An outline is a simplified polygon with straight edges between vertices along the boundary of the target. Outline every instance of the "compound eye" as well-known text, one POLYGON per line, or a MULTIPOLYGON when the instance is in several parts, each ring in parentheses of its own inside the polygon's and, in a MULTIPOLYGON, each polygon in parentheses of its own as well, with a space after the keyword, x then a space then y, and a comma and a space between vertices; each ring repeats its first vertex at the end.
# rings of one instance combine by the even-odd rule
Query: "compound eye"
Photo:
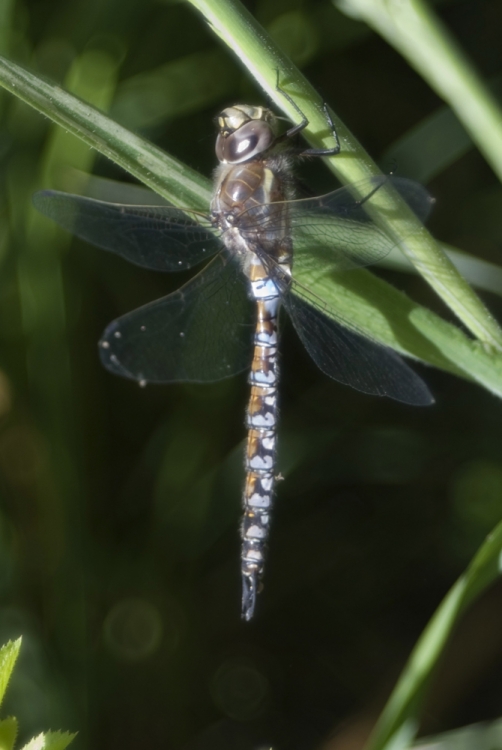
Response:
POLYGON ((233 133, 226 137, 221 135, 217 137, 216 150, 216 154, 219 160, 225 163, 231 163, 235 164, 243 162, 253 158, 261 154, 265 151, 272 145, 274 138, 272 131, 268 123, 261 121, 251 121, 243 125, 233 133))
POLYGON ((243 130, 249 130, 244 128, 233 134, 230 145, 229 152, 232 161, 239 161, 248 158, 257 152, 256 151, 259 142, 259 137, 255 132, 244 133, 243 130))

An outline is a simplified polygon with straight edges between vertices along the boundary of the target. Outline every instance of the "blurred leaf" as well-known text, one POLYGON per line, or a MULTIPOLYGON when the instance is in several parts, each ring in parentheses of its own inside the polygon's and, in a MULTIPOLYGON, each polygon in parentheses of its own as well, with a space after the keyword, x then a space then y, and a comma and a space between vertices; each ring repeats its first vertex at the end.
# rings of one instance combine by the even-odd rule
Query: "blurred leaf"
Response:
POLYGON ((18 657, 22 639, 20 638, 15 641, 10 641, 0 648, 0 703, 2 702, 15 664, 18 657))
POLYGON ((77 735, 64 732, 46 732, 48 733, 43 733, 34 738, 21 748, 21 750, 64 750, 72 741, 77 735))
MULTIPOLYGON (((502 296, 502 267, 476 257, 447 245, 441 244, 444 251, 462 274, 473 286, 502 296)), ((395 247, 378 265, 387 268, 409 273, 417 273, 416 269, 409 262, 395 247)))
MULTIPOLYGON (((58 169, 73 164, 90 171, 95 155, 79 140, 70 145, 68 133, 54 127, 49 133, 39 161, 31 160, 21 170, 15 159, 9 163, 7 175, 12 211, 16 216, 16 278, 23 336, 23 364, 26 389, 32 410, 30 429, 25 430, 27 446, 18 448, 19 453, 26 455, 28 448, 37 451, 29 486, 38 503, 37 516, 41 528, 30 540, 29 548, 36 550, 42 536, 47 553, 38 573, 38 585, 51 592, 52 603, 47 612, 58 604, 51 631, 65 645, 76 652, 85 648, 87 634, 83 620, 74 614, 84 610, 80 552, 82 541, 82 526, 75 520, 80 518, 86 488, 80 446, 81 429, 75 407, 75 385, 70 369, 66 277, 62 267, 67 237, 34 211, 29 199, 39 180, 51 184, 57 179, 58 169)), ((97 50, 86 50, 83 54, 74 58, 67 75, 68 84, 104 107, 108 105, 115 85, 117 62, 114 57, 97 50)), ((79 676, 81 693, 85 692, 86 684, 82 671, 79 676)), ((48 735, 33 742, 49 742, 48 735)), ((24 457, 23 472, 28 474, 24 457)))
POLYGON ((498 719, 490 723, 476 724, 422 739, 413 745, 413 750, 498 750, 502 745, 502 720, 498 719))
POLYGON ((380 160, 384 171, 396 169, 402 174, 422 182, 427 183, 454 163, 469 150, 473 147, 473 142, 453 111, 449 108, 443 107, 423 120, 389 147, 380 160))
MULTIPOLYGON (((20 650, 22 639, 20 638, 15 641, 10 641, 0 649, 0 702, 2 701, 20 650)), ((32 739, 22 750, 64 750, 76 735, 63 732, 49 732, 32 739)), ((0 750, 12 750, 17 733, 18 723, 14 716, 0 721, 0 750)))
POLYGON ((304 5, 303 11, 307 16, 311 24, 315 26, 316 32, 322 52, 342 51, 360 43, 373 33, 366 25, 352 19, 335 8, 332 3, 322 3, 304 5))
POLYGON ((319 47, 320 41, 316 25, 312 22, 307 14, 299 10, 295 10, 278 16, 268 27, 268 32, 273 39, 298 66, 306 65, 315 55, 319 47))
MULTIPOLYGON (((452 109, 448 107, 441 107, 435 112, 425 118, 391 145, 386 151, 380 161, 384 171, 394 170, 397 166, 399 173, 422 182, 427 183, 457 161, 474 146, 472 139, 452 109)), ((497 80, 490 87, 499 102, 502 95, 502 81, 497 80)))
POLYGON ((227 56, 220 50, 216 49, 192 54, 126 80, 119 86, 112 110, 112 116, 132 128, 142 128, 155 126, 170 119, 194 112, 230 95, 237 81, 237 72, 234 66, 229 66, 227 56))
POLYGON ((471 63, 425 0, 409 0, 404 3, 390 4, 383 0, 334 0, 337 7, 351 16, 362 19, 385 38, 387 42, 397 49, 441 97, 450 105, 498 176, 502 180, 502 113, 496 100, 471 63))
POLYGON ((177 205, 205 208, 209 200, 209 181, 150 143, 127 130, 90 105, 57 86, 49 83, 12 62, 0 58, 0 84, 71 133, 121 166, 158 193, 177 205))
POLYGON ((502 495, 502 468, 498 463, 484 459, 471 461, 460 466, 452 479, 450 493, 456 516, 456 530, 457 538, 461 533, 464 553, 471 554, 479 545, 480 541, 500 518, 502 495))
POLYGON ((480 191, 470 198, 467 204, 462 207, 462 212, 458 219, 458 231, 468 235, 472 233, 476 236, 486 238, 497 244, 502 243, 502 187, 498 185, 480 191))
POLYGON ((466 609, 488 586, 498 579, 502 572, 502 523, 500 523, 488 537, 475 556, 466 571, 458 580, 444 599, 427 626, 414 649, 387 703, 367 746, 367 750, 388 750, 405 747, 415 734, 418 728, 420 711, 436 666, 455 626, 466 609))
POLYGON ((13 749, 18 730, 18 723, 16 718, 12 717, 7 717, 9 718, 0 721, 0 750, 11 750, 13 749))

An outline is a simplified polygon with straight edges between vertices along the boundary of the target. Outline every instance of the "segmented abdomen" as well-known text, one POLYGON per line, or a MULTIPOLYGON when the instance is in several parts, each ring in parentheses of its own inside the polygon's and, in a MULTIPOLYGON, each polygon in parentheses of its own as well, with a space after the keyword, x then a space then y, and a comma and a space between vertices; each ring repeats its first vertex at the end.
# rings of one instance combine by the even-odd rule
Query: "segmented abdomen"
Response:
POLYGON ((278 292, 266 282, 265 273, 261 264, 255 263, 251 280, 252 288, 257 297, 257 323, 254 340, 254 355, 249 379, 251 391, 246 420, 248 434, 245 463, 246 479, 243 498, 244 512, 241 529, 242 545, 241 569, 242 573, 242 616, 248 621, 253 615, 256 599, 261 587, 275 481, 275 473, 278 409, 277 387, 278 381, 277 320, 279 304, 278 292))

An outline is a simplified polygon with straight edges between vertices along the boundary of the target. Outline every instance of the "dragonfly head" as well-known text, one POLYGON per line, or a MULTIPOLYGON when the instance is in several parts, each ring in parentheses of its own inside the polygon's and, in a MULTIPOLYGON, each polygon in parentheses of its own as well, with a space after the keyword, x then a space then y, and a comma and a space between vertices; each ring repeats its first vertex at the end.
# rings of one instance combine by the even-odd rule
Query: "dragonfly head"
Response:
POLYGON ((246 105, 236 105, 222 110, 217 119, 219 130, 216 143, 216 156, 221 163, 236 164, 248 161, 261 155, 274 143, 277 135, 277 118, 271 111, 265 108, 246 105))

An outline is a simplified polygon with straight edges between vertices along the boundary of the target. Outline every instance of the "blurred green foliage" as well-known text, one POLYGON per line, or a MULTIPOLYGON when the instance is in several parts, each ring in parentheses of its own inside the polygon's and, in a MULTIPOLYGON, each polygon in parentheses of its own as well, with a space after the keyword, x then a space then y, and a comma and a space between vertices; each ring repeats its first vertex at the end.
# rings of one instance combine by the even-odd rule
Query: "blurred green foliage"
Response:
MULTIPOLYGON (((19 750, 64 750, 76 736, 66 732, 46 732, 38 734, 22 747, 16 742, 19 729, 17 720, 13 715, 0 720, 0 745, 3 750, 14 750, 14 747, 19 747, 19 750)), ((22 638, 15 641, 10 641, 0 648, 0 705, 2 702, 20 651, 22 638)))
MULTIPOLYGON (((74 748, 253 749, 261 746, 305 750, 333 735, 329 748, 361 747, 406 657, 434 610, 502 513, 501 403, 478 387, 433 370, 420 370, 436 396, 435 408, 418 410, 364 396, 327 380, 314 367, 288 327, 283 334, 280 464, 286 480, 280 483, 266 581, 257 619, 248 626, 239 621, 238 529, 242 475, 243 414, 248 393, 245 376, 213 385, 138 388, 101 370, 95 344, 110 319, 177 288, 181 280, 135 268, 66 236, 32 211, 30 197, 37 187, 65 187, 75 168, 122 180, 127 176, 17 100, 0 91, 0 643, 23 634, 23 648, 5 704, 28 737, 51 727, 79 731, 74 748)), ((209 176, 215 164, 213 115, 233 101, 267 103, 246 74, 190 7, 181 3, 104 0, 0 2, 0 52, 63 85, 209 176)), ((502 191, 493 174, 438 97, 382 40, 326 1, 265 0, 248 6, 376 158, 395 160, 400 174, 426 180, 438 203, 430 227, 441 240, 500 265, 502 191)), ((434 732, 499 716, 502 700, 501 627, 500 585, 483 596, 450 646, 423 719, 422 732, 434 732)), ((489 82, 502 72, 502 7, 494 0, 443 3, 440 16, 489 82)), ((386 271, 387 279, 442 315, 448 315, 420 279, 386 271)), ((332 177, 320 164, 308 164, 301 175, 318 193, 334 188, 332 177)), ((495 316, 502 320, 500 296, 485 296, 495 316)))

